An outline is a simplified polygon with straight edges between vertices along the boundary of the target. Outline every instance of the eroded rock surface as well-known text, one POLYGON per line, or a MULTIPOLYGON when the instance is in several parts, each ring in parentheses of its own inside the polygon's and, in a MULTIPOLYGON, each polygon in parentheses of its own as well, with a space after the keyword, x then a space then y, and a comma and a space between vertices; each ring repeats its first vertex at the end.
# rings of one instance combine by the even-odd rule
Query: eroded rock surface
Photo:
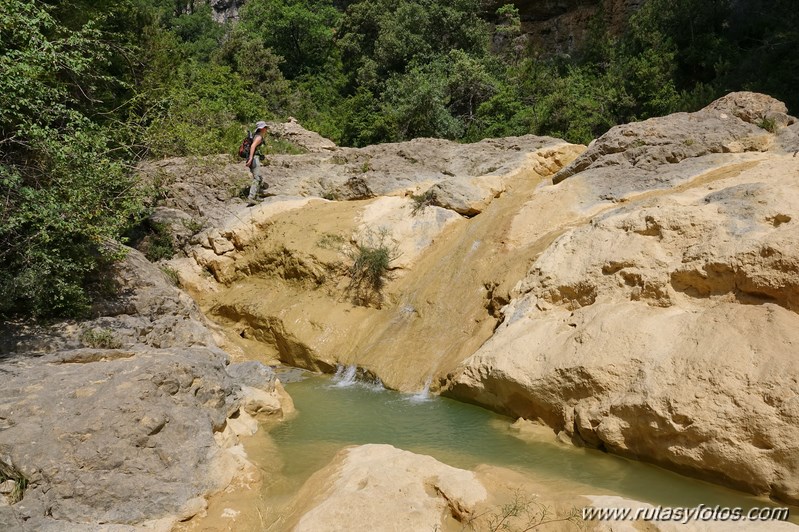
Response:
POLYGON ((749 93, 731 93, 695 113, 680 113, 615 127, 596 141, 577 159, 553 178, 555 184, 578 173, 602 193, 598 197, 618 199, 635 192, 672 187, 696 174, 713 168, 719 164, 719 159, 707 156, 713 154, 753 152, 766 152, 773 146, 776 137, 761 126, 766 119, 778 119, 785 125, 794 123, 795 119, 786 115, 785 105, 771 97, 749 93))
POLYGON ((119 296, 98 305, 94 310, 102 316, 88 322, 59 324, 37 331, 32 328, 5 328, 0 367, 4 385, 0 389, 0 467, 21 486, 19 496, 0 497, 11 504, 0 509, 0 528, 7 530, 127 530, 139 525, 167 531, 174 521, 201 512, 206 504, 202 496, 224 488, 238 475, 252 467, 239 451, 236 431, 231 428, 228 417, 247 418, 251 415, 279 415, 281 410, 272 369, 255 362, 228 367, 229 356, 218 348, 193 300, 169 284, 163 273, 132 249, 115 274, 119 296))
MULTIPOLYGON (((506 237, 510 220, 542 180, 569 162, 585 148, 546 138, 523 137, 514 139, 490 140, 468 146, 428 139, 372 148, 385 156, 369 185, 379 184, 388 196, 350 201, 332 201, 316 197, 278 196, 268 198, 258 206, 234 213, 217 229, 212 228, 197 235, 187 258, 170 262, 187 288, 211 316, 225 326, 232 341, 254 356, 273 357, 289 364, 315 370, 330 371, 338 364, 357 364, 378 375, 391 387, 418 391, 440 366, 451 368, 490 337, 496 323, 496 311, 507 302, 507 292, 525 274, 536 238, 509 246, 506 237), (469 218, 441 205, 445 198, 437 195, 428 202, 404 194, 428 179, 437 184, 462 179, 479 192, 482 212, 469 218), (382 241, 391 256, 385 284, 381 290, 353 282, 352 266, 362 247, 379 248, 382 241), (445 168, 464 173, 449 177, 438 171, 445 168), (419 168, 427 168, 431 175, 417 174, 419 168), (478 159, 489 153, 489 161, 478 159)), ((285 168, 284 187, 305 187, 316 170, 302 167, 293 175, 285 168)), ((303 164, 308 155, 297 155, 289 160, 303 164)))
POLYGON ((585 221, 567 228, 532 265, 526 277, 513 289, 511 302, 501 311, 504 319, 492 338, 449 377, 448 393, 521 417, 540 420, 575 441, 793 503, 799 502, 799 445, 797 337, 799 294, 799 232, 793 224, 799 214, 799 161, 775 143, 777 136, 750 123, 784 110, 780 103, 759 94, 733 94, 692 115, 681 114, 612 129, 561 174, 564 195, 578 190, 585 221), (698 135, 687 156, 678 131, 698 135))
POLYGON ((397 449, 389 445, 372 444, 348 448, 340 452, 328 466, 316 473, 304 485, 280 525, 298 531, 321 531, 344 530, 358 531, 391 530, 417 530, 440 529, 456 515, 464 523, 477 505, 488 497, 487 491, 472 472, 454 468, 429 457, 397 449))
POLYGON ((799 165, 796 122, 779 102, 763 95, 735 92, 696 113, 683 113, 614 128, 587 148, 529 137, 462 146, 426 138, 402 144, 272 158, 270 191, 292 194, 271 198, 251 210, 233 209, 224 222, 199 234, 186 259, 173 263, 183 282, 210 315, 228 329, 230 340, 248 353, 328 372, 338 364, 356 364, 393 388, 416 392, 432 377, 452 395, 520 417, 540 420, 570 440, 789 502, 799 501, 797 392, 799 380, 795 355, 799 277, 796 222, 799 211, 799 165), (377 302, 354 301, 348 289, 353 247, 365 242, 369 230, 383 227, 402 251, 377 302), (430 203, 414 215, 415 199, 428 190, 430 203))

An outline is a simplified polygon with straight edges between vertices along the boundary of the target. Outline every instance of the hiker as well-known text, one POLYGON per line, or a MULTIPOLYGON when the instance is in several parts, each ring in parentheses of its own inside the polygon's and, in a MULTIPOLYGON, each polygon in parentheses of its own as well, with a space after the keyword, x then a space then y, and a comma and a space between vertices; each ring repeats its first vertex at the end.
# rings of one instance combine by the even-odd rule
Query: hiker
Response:
POLYGON ((248 157, 245 164, 250 170, 252 174, 252 181, 249 192, 247 205, 252 206, 256 204, 256 199, 261 185, 262 179, 260 172, 261 163, 259 149, 263 142, 263 135, 266 133, 267 125, 265 121, 258 121, 255 126, 255 133, 250 148, 248 157))

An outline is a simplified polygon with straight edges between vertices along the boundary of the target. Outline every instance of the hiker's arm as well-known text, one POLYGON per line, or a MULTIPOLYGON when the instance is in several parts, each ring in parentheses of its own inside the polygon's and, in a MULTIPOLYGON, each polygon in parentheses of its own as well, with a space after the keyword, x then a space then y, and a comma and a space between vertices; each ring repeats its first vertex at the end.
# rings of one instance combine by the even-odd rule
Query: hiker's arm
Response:
POLYGON ((249 157, 247 161, 247 166, 250 166, 255 155, 256 148, 262 144, 263 140, 262 136, 256 135, 251 145, 249 157))
POLYGON ((252 139, 252 144, 250 144, 250 155, 244 164, 248 169, 252 165, 252 161, 255 156, 255 152, 264 140, 261 135, 255 135, 255 139, 252 139))

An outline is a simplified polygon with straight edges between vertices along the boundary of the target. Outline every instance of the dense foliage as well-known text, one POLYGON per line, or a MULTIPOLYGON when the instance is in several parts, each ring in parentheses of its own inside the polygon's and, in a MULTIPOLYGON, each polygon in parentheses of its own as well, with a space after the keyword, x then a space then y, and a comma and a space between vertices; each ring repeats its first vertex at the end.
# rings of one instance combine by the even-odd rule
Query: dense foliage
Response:
POLYGON ((726 92, 745 89, 766 92, 786 102, 794 113, 799 107, 799 60, 793 52, 799 41, 799 16, 791 0, 649 0, 629 22, 624 35, 609 35, 600 12, 593 24, 589 44, 571 55, 546 55, 527 43, 516 7, 486 0, 247 0, 238 23, 217 24, 212 18, 209 4, 200 0, 116 0, 108 3, 85 0, 4 0, 0 8, 0 195, 0 315, 65 315, 85 312, 90 302, 89 286, 108 262, 119 257, 112 243, 146 214, 146 192, 137 187, 131 170, 140 158, 225 152, 235 148, 244 126, 258 119, 294 117, 341 144, 357 146, 429 135, 467 141, 486 137, 537 133, 586 143, 616 124, 699 107, 726 92))

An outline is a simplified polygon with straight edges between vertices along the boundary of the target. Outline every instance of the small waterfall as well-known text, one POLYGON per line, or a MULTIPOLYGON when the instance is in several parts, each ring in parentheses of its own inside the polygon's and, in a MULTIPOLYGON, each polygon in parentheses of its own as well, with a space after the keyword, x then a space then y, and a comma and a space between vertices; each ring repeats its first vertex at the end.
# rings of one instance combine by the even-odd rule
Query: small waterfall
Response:
POLYGON ((430 394, 430 388, 432 381, 432 375, 426 380, 423 388, 419 391, 410 396, 408 399, 410 402, 417 403, 430 401, 432 398, 430 394))
POLYGON ((332 379, 333 382, 336 387, 350 387, 356 383, 357 373, 357 366, 353 365, 346 366, 342 365, 337 365, 336 372, 332 379))
POLYGON ((340 388, 345 388, 353 386, 357 386, 374 391, 384 391, 385 389, 381 380, 355 365, 343 366, 345 365, 337 365, 335 374, 332 379, 332 386, 340 388))

